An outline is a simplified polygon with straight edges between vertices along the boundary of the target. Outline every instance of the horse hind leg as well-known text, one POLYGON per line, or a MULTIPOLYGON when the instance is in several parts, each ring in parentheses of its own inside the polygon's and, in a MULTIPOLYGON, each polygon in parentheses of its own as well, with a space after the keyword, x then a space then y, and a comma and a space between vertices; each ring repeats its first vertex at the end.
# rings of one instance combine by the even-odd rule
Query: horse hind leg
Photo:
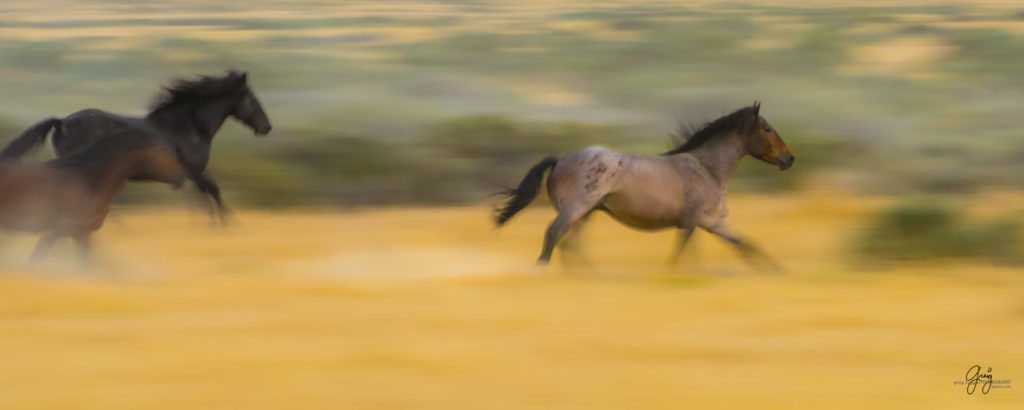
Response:
POLYGON ((560 168, 554 169, 548 180, 549 195, 559 212, 555 220, 551 223, 546 232, 542 252, 538 260, 538 264, 547 264, 550 260, 554 248, 569 231, 577 227, 579 222, 598 207, 602 199, 607 193, 606 189, 609 183, 609 167, 602 158, 592 158, 585 164, 574 163, 572 159, 566 162, 570 170, 559 173, 560 168))
POLYGON ((568 265, 574 264, 579 265, 590 265, 589 261, 583 253, 581 247, 583 229, 590 216, 593 212, 593 210, 580 217, 557 246, 559 250, 563 255, 562 260, 568 265), (570 256, 574 257, 572 261, 568 260, 570 256))
POLYGON ((58 238, 57 233, 49 232, 44 234, 37 243, 30 257, 30 262, 33 264, 38 264, 43 260, 58 238))
POLYGON ((538 259, 538 264, 547 265, 550 260, 555 247, 566 233, 576 226, 580 219, 590 211, 590 209, 581 207, 563 207, 559 212, 559 214, 549 226, 545 234, 544 243, 540 257, 538 259))

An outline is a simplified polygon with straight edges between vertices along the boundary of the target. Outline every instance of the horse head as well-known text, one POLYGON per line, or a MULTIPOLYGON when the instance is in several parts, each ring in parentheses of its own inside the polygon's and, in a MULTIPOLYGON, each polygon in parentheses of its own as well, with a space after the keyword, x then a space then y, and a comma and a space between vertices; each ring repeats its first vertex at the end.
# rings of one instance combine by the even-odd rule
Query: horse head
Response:
POLYGON ((240 97, 231 110, 230 115, 247 125, 256 135, 261 136, 268 134, 272 128, 270 121, 263 109, 260 102, 248 84, 246 72, 238 73, 232 72, 228 75, 236 78, 233 78, 239 83, 240 97))
POLYGON ((748 132, 745 136, 745 147, 748 154, 767 163, 778 166, 780 170, 786 170, 791 167, 795 159, 788 147, 768 121, 759 114, 760 102, 755 101, 752 107, 751 125, 748 132))

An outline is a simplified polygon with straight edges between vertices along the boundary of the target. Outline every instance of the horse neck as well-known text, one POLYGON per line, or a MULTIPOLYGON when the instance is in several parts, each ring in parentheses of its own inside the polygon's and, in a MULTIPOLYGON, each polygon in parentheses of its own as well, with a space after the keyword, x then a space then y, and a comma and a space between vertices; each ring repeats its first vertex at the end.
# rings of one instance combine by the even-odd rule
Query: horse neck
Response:
POLYGON ((219 98, 195 102, 188 102, 161 108, 150 113, 146 120, 162 129, 169 130, 175 135, 193 133, 208 141, 212 140, 230 114, 232 107, 229 103, 229 97, 219 97, 219 98))
POLYGON ((712 138, 697 148, 688 152, 695 157, 707 168, 717 181, 724 186, 727 181, 733 176, 737 169, 740 161, 746 152, 739 134, 734 132, 712 138))

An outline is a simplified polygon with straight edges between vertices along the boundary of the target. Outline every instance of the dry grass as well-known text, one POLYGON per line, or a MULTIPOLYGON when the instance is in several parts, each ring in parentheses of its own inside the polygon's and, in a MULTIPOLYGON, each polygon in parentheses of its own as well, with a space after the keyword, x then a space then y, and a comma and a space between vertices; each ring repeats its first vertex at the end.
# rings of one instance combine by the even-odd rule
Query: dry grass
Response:
POLYGON ((535 206, 500 233, 489 228, 486 207, 382 210, 341 213, 239 213, 239 224, 226 231, 208 229, 201 214, 122 210, 98 238, 101 256, 91 269, 70 269, 70 248, 42 268, 29 269, 20 262, 31 248, 31 237, 6 240, 4 274, 0 276, 0 350, 5 351, 0 379, 0 409, 62 408, 133 409, 271 408, 448 409, 460 408, 673 409, 683 407, 756 408, 1020 408, 1021 388, 968 396, 954 383, 972 363, 992 366, 995 376, 1021 380, 1024 361, 1021 288, 1024 278, 1019 271, 969 265, 852 273, 836 260, 845 237, 865 211, 886 201, 823 195, 739 198, 733 202, 736 225, 759 241, 790 268, 787 275, 760 275, 749 271, 727 250, 702 235, 682 268, 663 265, 672 235, 632 232, 600 217, 586 235, 592 267, 538 269, 530 265, 551 210, 535 206))

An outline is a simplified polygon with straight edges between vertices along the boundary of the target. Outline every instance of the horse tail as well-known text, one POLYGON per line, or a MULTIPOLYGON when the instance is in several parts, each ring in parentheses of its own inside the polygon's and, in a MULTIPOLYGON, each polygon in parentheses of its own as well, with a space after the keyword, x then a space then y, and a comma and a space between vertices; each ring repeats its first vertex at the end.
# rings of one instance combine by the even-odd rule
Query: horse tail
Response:
POLYGON ((0 159, 14 159, 19 158, 36 149, 45 142, 47 136, 51 129, 61 125, 62 121, 56 118, 49 118, 38 123, 32 126, 15 139, 5 148, 0 153, 0 159))
POLYGON ((517 188, 508 190, 502 193, 508 197, 507 201, 500 207, 496 211, 496 215, 495 219, 497 226, 501 226, 517 213, 523 209, 535 198, 538 193, 546 171, 551 168, 557 163, 558 159, 554 156, 550 156, 545 158, 531 168, 526 175, 517 188))

